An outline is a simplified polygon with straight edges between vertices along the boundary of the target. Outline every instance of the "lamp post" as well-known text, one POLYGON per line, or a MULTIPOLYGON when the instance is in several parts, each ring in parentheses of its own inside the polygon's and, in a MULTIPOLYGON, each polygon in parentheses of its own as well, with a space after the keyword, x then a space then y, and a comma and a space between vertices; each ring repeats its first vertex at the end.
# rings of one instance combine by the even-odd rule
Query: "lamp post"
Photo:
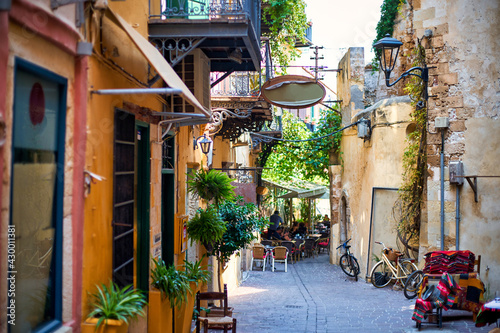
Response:
POLYGON ((421 78, 424 85, 423 96, 427 104, 428 96, 427 88, 428 86, 428 68, 426 64, 424 67, 413 67, 404 72, 396 81, 390 83, 390 75, 395 66, 399 50, 403 43, 387 34, 386 36, 375 43, 373 47, 381 50, 380 62, 381 68, 385 75, 386 86, 389 87, 393 86, 403 78, 410 76, 415 76, 421 78), (421 74, 412 73, 418 70, 421 74))
POLYGON ((205 135, 207 134, 202 134, 204 135, 200 136, 194 140, 194 149, 197 149, 199 143, 201 151, 206 155, 210 152, 212 141, 205 135), (202 140, 198 142, 198 141, 200 138, 204 138, 202 140))
MULTIPOLYGON (((400 48, 403 44, 403 43, 387 34, 386 36, 375 43, 373 47, 381 50, 380 62, 381 68, 385 75, 386 86, 389 87, 393 86, 403 78, 410 76, 414 76, 419 77, 422 81, 424 86, 423 89, 423 98, 425 102, 425 107, 427 107, 428 97, 428 68, 426 64, 422 67, 413 67, 402 73, 400 77, 390 84, 390 76, 391 72, 394 68, 400 48), (412 73, 418 70, 420 74, 412 73)), ((442 130, 442 140, 440 156, 440 184, 440 193, 441 209, 440 213, 441 235, 441 250, 444 250, 444 130, 442 130)))

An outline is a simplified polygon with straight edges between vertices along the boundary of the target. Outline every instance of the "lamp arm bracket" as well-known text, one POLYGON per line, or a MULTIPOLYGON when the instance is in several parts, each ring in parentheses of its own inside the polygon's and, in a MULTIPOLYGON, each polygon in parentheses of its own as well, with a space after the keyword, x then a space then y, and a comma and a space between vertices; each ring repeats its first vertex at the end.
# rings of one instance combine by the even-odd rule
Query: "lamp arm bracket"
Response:
POLYGON ((388 79, 386 79, 386 87, 390 87, 394 85, 400 81, 402 79, 408 76, 415 76, 421 78, 424 82, 428 82, 428 67, 423 67, 425 68, 419 67, 413 67, 401 74, 401 75, 397 80, 391 83, 390 84, 388 79), (421 75, 412 73, 412 71, 418 70, 422 73, 420 74, 421 75))

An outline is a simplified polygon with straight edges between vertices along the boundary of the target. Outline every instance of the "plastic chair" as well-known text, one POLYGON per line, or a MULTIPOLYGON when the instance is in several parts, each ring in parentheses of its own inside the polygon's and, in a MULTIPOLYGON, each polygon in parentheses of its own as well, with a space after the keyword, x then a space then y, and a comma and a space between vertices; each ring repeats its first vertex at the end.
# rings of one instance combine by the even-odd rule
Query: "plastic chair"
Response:
POLYGON ((203 324, 204 332, 207 333, 209 328, 218 328, 223 327, 225 333, 228 329, 232 329, 232 333, 236 333, 236 318, 232 318, 229 314, 227 291, 227 286, 228 285, 224 284, 224 292, 197 292, 196 297, 196 308, 197 312, 196 325, 196 333, 200 333, 201 324, 203 324), (220 300, 223 311, 223 316, 219 317, 212 317, 202 316, 202 313, 204 313, 201 308, 201 300, 207 301, 214 300, 220 300))
POLYGON ((272 270, 274 273, 275 269, 275 262, 283 262, 285 266, 285 272, 287 272, 287 264, 288 250, 286 247, 282 246, 278 246, 273 249, 273 253, 271 254, 272 258, 272 270))
POLYGON ((265 270, 266 259, 267 255, 266 250, 264 246, 255 244, 252 248, 251 271, 252 269, 253 271, 253 265, 254 261, 257 262, 262 262, 262 267, 264 272, 265 270))

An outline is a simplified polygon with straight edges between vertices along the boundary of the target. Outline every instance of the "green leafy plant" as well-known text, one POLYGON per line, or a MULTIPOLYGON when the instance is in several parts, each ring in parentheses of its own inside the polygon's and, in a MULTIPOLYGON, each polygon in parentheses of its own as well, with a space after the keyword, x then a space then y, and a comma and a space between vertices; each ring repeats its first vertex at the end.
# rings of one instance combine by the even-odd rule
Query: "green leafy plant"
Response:
MULTIPOLYGON (((374 43, 384 37, 388 34, 392 36, 394 29, 394 22, 399 11, 401 11, 402 4, 406 3, 406 0, 384 0, 381 9, 381 16, 379 22, 377 23, 376 30, 377 33, 375 38, 374 43)), ((372 61, 372 67, 374 71, 378 71, 379 67, 379 63, 378 62, 381 55, 381 51, 379 49, 375 49, 375 57, 372 61)))
MULTIPOLYGON (((220 241, 215 244, 213 254, 217 256, 219 264, 219 282, 220 284, 220 275, 224 268, 224 264, 228 262, 232 254, 248 245, 255 239, 254 232, 261 233, 268 224, 268 220, 259 217, 257 206, 252 203, 245 203, 242 197, 238 196, 236 201, 225 201, 219 208, 220 217, 225 221, 227 227, 220 241)), ((219 290, 222 288, 219 283, 219 290)))
POLYGON ((190 284, 185 272, 177 270, 173 265, 167 267, 165 263, 162 259, 156 260, 153 258, 153 262, 155 265, 151 270, 151 278, 152 280, 151 285, 160 291, 163 297, 168 299, 172 308, 176 307, 179 308, 187 301, 187 294, 191 292, 190 284))
POLYGON ((109 287, 104 284, 97 286, 97 292, 91 295, 93 299, 93 303, 91 303, 93 309, 87 318, 98 318, 96 325, 96 331, 107 319, 121 320, 128 324, 129 320, 135 318, 139 315, 144 317, 145 313, 143 307, 147 305, 146 298, 140 290, 135 289, 130 285, 120 289, 115 283, 111 282, 109 287))
POLYGON ((206 248, 208 252, 212 252, 212 248, 213 244, 221 240, 223 235, 226 230, 226 224, 216 209, 213 205, 209 205, 205 210, 201 209, 198 209, 194 217, 187 223, 187 231, 191 241, 200 241, 206 248))
MULTIPOLYGON (((398 192, 399 196, 396 204, 400 215, 397 228, 399 238, 407 250, 408 249, 418 252, 418 245, 420 229, 421 208, 424 192, 426 168, 427 163, 426 148, 426 137, 427 111, 426 107, 415 107, 420 102, 424 102, 423 93, 423 82, 418 78, 412 77, 404 89, 410 96, 412 103, 415 108, 410 117, 412 122, 416 125, 414 131, 407 136, 407 145, 403 154, 403 167, 402 184, 398 192)), ((425 64, 425 50, 419 42, 414 50, 414 60, 413 65, 423 67, 425 64)))
POLYGON ((310 141, 300 142, 283 142, 276 145, 271 153, 267 158, 265 167, 270 169, 265 169, 263 173, 263 177, 273 180, 289 180, 293 177, 305 180, 315 181, 325 184, 328 182, 328 166, 333 163, 334 155, 338 156, 342 132, 331 135, 327 135, 339 129, 341 125, 341 118, 338 112, 331 110, 322 110, 320 114, 320 120, 315 132, 309 131, 303 122, 297 119, 288 112, 283 112, 283 138, 289 140, 304 140, 315 139, 310 141))
POLYGON ((207 283, 210 279, 211 276, 209 271, 202 268, 202 260, 204 259, 204 255, 199 261, 190 262, 186 260, 184 260, 185 273, 187 279, 192 282, 198 283, 202 282, 203 283, 207 283))
POLYGON ((269 32, 264 32, 263 35, 269 38, 270 46, 273 51, 273 58, 282 66, 281 71, 286 72, 286 66, 289 62, 297 57, 301 53, 294 47, 298 38, 304 42, 305 32, 308 26, 307 18, 305 12, 306 5, 304 0, 262 0, 263 16, 263 20, 269 27, 269 32))
POLYGON ((234 190, 235 186, 231 185, 232 180, 227 174, 217 170, 211 169, 207 171, 202 168, 197 172, 189 175, 190 178, 187 183, 188 191, 196 193, 201 198, 209 202, 213 200, 217 207, 223 200, 233 200, 235 195, 234 190))

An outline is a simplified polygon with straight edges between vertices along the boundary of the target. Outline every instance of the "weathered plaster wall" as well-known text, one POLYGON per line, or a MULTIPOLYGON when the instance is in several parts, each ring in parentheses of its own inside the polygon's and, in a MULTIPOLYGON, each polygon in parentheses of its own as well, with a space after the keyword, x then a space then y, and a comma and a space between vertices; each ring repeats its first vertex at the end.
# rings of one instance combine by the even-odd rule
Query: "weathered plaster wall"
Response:
MULTIPOLYGON (((500 150, 499 120, 500 108, 500 63, 498 55, 500 51, 500 3, 495 0, 468 1, 464 0, 453 1, 449 0, 415 0, 407 2, 397 19, 393 36, 404 42, 392 81, 411 65, 412 53, 418 38, 425 49, 427 66, 436 67, 429 70, 428 137, 427 145, 428 167, 425 198, 423 206, 420 240, 420 258, 429 251, 441 249, 440 202, 440 161, 441 135, 434 125, 435 117, 449 117, 450 127, 445 131, 444 154, 445 175, 444 188, 444 250, 454 250, 458 236, 461 250, 469 250, 482 257, 481 276, 492 292, 500 289, 500 245, 494 241, 500 238, 499 209, 493 202, 498 196, 500 178, 478 178, 479 202, 474 202, 473 191, 466 181, 460 189, 460 211, 461 217, 459 235, 456 235, 456 185, 450 185, 448 177, 448 165, 450 161, 463 161, 465 175, 499 176, 500 150), (433 33, 430 38, 423 38, 426 29, 433 33)), ((387 88, 379 78, 378 98, 385 95, 403 95, 404 83, 398 83, 399 89, 387 88)))
MULTIPOLYGON (((88 293, 95 292, 95 284, 106 283, 112 278, 112 254, 113 184, 113 167, 114 113, 116 107, 135 114, 136 119, 149 124, 149 137, 142 138, 148 140, 151 154, 150 165, 151 186, 150 191, 150 239, 152 244, 154 234, 161 230, 161 152, 157 136, 157 117, 150 117, 150 111, 162 111, 163 105, 156 95, 90 95, 88 105, 86 169, 107 179, 91 185, 91 191, 85 202, 83 265, 82 312, 84 317, 89 313, 88 293)), ((147 81, 148 63, 124 32, 108 20, 104 19, 103 45, 107 56, 141 81, 147 81)), ((89 61, 89 89, 140 88, 128 76, 95 54, 89 61)), ((134 18, 143 19, 138 26, 146 25, 146 12, 142 4, 133 9, 128 8, 122 12, 118 6, 113 6, 114 10, 125 16, 130 12, 128 19, 134 24, 134 18)), ((145 327, 145 319, 141 319, 133 330, 140 330, 145 327)), ((97 40, 94 47, 99 48, 97 40)))
MULTIPOLYGON (((406 138, 406 129, 409 124, 409 115, 412 109, 409 103, 409 97, 399 97, 380 101, 366 109, 362 109, 362 95, 358 96, 348 93, 358 89, 364 90, 362 83, 364 72, 364 66, 363 71, 359 72, 356 77, 351 77, 353 83, 349 80, 338 85, 339 98, 343 99, 342 106, 343 124, 346 125, 354 122, 361 118, 370 119, 373 129, 370 139, 357 138, 357 128, 353 127, 343 132, 341 148, 343 162, 342 179, 342 194, 348 203, 347 224, 347 239, 352 238, 352 249, 360 264, 362 278, 367 274, 366 259, 368 254, 372 193, 373 187, 385 187, 396 188, 400 186, 402 170, 401 160, 406 138), (354 98, 359 100, 343 100, 347 97, 354 98)), ((352 72, 349 68, 350 64, 344 60, 349 59, 349 55, 345 55, 339 66, 345 73, 352 72)), ((385 197, 381 196, 377 203, 381 207, 394 204, 383 201, 385 197)), ((334 241, 334 247, 341 243, 342 238, 340 234, 334 241)), ((334 231, 341 233, 342 225, 336 226, 334 231)), ((355 66, 362 62, 359 58, 354 62, 355 66)), ((392 244, 385 245, 395 247, 395 238, 392 244)))
MULTIPOLYGON (((433 125, 435 117, 444 116, 450 118, 450 128, 446 130, 444 150, 445 158, 445 249, 454 249, 457 236, 455 231, 456 187, 448 182, 448 162, 453 161, 463 161, 465 175, 493 176, 499 175, 500 151, 500 80, 500 64, 498 55, 500 51, 500 26, 499 22, 500 4, 496 0, 466 1, 414 1, 414 18, 415 36, 420 37, 427 28, 433 31, 433 36, 424 42, 428 65, 438 67, 430 71, 430 94, 437 96, 429 100, 429 133, 437 133, 433 125)), ((500 244, 494 240, 500 239, 499 208, 494 202, 499 192, 500 178, 478 178, 479 202, 475 204, 471 187, 465 182, 460 191, 461 205, 460 240, 460 249, 467 249, 482 257, 481 275, 485 283, 490 285, 491 291, 500 290, 500 244)), ((428 157, 429 177, 427 183, 427 225, 421 234, 421 255, 427 251, 441 248, 439 155, 441 139, 439 133, 428 135, 428 157)))

